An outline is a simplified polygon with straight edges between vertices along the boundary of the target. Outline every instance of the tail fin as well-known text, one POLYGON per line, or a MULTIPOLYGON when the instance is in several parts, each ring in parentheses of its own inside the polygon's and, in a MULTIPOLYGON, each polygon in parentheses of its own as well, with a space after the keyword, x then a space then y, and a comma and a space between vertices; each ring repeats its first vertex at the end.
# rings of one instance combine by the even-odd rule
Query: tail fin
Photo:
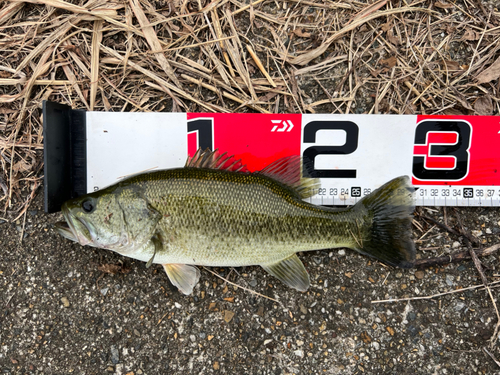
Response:
POLYGON ((414 202, 412 194, 415 189, 411 187, 408 176, 403 176, 391 180, 356 204, 353 210, 360 210, 370 218, 363 240, 357 248, 359 252, 375 258, 384 263, 403 268, 410 268, 414 266, 415 256, 415 247, 411 238, 412 234, 411 229, 412 213, 414 209, 414 202))

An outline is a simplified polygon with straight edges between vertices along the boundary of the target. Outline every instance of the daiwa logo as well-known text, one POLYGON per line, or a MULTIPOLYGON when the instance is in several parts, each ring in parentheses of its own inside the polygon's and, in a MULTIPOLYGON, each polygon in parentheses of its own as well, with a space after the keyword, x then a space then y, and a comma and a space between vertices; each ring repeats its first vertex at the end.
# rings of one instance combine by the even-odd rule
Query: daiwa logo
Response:
POLYGON ((272 124, 277 124, 272 128, 271 132, 290 132, 293 128, 294 127, 293 123, 289 120, 271 120, 272 124))

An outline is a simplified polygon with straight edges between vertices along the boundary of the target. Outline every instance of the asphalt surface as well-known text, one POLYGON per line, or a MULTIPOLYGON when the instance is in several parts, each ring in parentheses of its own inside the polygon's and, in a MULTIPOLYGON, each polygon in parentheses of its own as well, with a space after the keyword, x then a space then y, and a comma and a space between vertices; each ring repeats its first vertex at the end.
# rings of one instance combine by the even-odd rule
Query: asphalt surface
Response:
MULTIPOLYGON (((500 368, 484 349, 498 359, 500 342, 491 347, 490 342, 497 320, 495 309, 487 292, 479 288, 428 299, 382 303, 371 303, 376 300, 427 296, 482 284, 472 261, 421 270, 403 270, 387 267, 346 249, 299 254, 311 276, 311 287, 305 294, 288 288, 258 267, 213 270, 231 281, 276 300, 270 300, 230 285, 203 269, 201 279, 192 296, 181 295, 169 282, 161 267, 155 264, 147 270, 144 263, 122 257, 109 251, 80 246, 59 236, 52 227, 62 217, 58 214, 46 215, 42 208, 42 199, 39 195, 27 213, 24 231, 22 218, 15 223, 0 223, 0 292, 0 373, 5 374, 178 374, 184 373, 225 374, 497 374, 500 368)), ((484 247, 497 243, 500 230, 498 209, 490 208, 458 209, 467 230, 476 235, 484 247)), ((461 240, 430 224, 421 222, 422 229, 415 228, 419 257, 431 257, 465 249, 461 240)), ((482 259, 488 281, 498 280, 498 253, 482 259)), ((442 209, 424 211, 439 220, 443 220, 442 209)), ((454 213, 450 210, 447 215, 448 223, 453 224, 454 213)), ((498 299, 498 289, 492 288, 492 295, 498 299)))

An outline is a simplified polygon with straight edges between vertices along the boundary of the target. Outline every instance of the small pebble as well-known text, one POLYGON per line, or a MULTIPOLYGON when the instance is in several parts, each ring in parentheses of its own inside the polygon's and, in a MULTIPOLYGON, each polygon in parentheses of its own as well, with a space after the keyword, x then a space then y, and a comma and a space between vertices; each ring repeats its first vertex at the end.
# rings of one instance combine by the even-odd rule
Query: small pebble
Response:
POLYGON ((460 301, 456 303, 454 309, 456 310, 454 311, 459 311, 463 309, 465 307, 465 303, 460 301))
POLYGON ((62 296, 61 301, 66 309, 67 308, 70 306, 70 303, 67 297, 63 297, 62 296))
POLYGON ((304 352, 301 350, 295 350, 294 353, 295 355, 302 358, 304 356, 304 352))
MULTIPOLYGON (((342 249, 338 251, 338 255, 341 256, 345 256, 346 254, 345 250, 343 249, 342 249)), ((500 226, 500 221, 499 224, 500 226)))
POLYGON ((492 230, 489 228, 488 227, 485 231, 486 234, 492 234, 492 230))
POLYGON ((118 364, 119 362, 119 352, 116 346, 112 345, 110 349, 111 355, 111 362, 114 364, 118 364))
POLYGON ((454 241, 452 245, 453 248, 459 248, 461 245, 461 243, 457 241, 454 241))
POLYGON ((176 308, 180 309, 182 306, 182 305, 177 302, 174 303, 174 304, 176 308))
POLYGON ((225 319, 226 323, 228 323, 232 320, 235 314, 234 312, 228 310, 224 310, 224 321, 225 319))
POLYGON ((372 340, 372 339, 368 333, 369 332, 366 331, 362 332, 360 336, 362 340, 365 344, 369 344, 372 340))
POLYGON ((418 270, 420 271, 416 271, 415 273, 415 277, 418 279, 423 279, 424 277, 424 271, 418 270))
POLYGON ((106 295, 109 289, 110 288, 104 288, 100 290, 100 293, 104 296, 106 295))
POLYGON ((454 284, 453 279, 454 281, 454 276, 448 274, 447 276, 446 274, 446 282, 448 286, 453 286, 454 284))

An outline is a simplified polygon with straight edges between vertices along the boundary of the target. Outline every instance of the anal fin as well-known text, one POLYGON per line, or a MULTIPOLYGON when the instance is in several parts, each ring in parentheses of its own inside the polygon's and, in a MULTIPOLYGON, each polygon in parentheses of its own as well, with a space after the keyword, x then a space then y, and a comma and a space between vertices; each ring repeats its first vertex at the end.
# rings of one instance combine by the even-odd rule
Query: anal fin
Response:
POLYGON ((274 276, 287 285, 300 291, 306 291, 310 285, 309 280, 309 276, 303 264, 299 259, 296 254, 295 254, 290 257, 273 264, 261 265, 267 272, 274 276))
POLYGON ((200 276, 200 272, 198 268, 194 266, 182 264, 162 264, 172 284, 176 286, 182 294, 188 295, 192 293, 194 286, 198 283, 200 276))

